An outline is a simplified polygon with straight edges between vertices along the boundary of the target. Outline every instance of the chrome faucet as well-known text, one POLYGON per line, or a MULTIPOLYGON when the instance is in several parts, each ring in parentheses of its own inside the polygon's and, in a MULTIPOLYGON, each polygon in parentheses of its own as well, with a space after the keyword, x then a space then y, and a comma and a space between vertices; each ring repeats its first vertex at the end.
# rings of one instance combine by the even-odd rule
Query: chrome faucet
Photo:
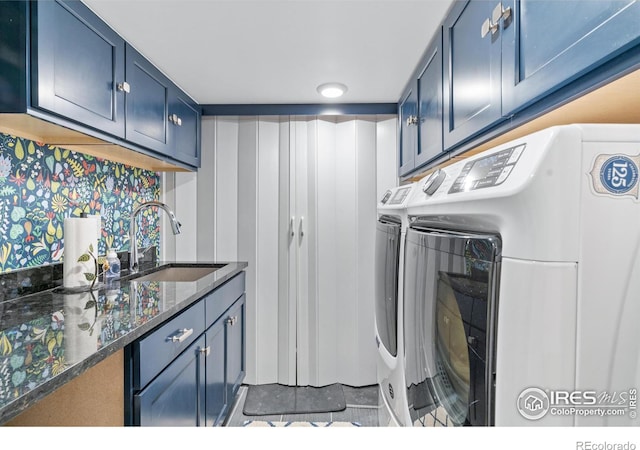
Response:
POLYGON ((181 224, 176 218, 174 214, 165 203, 154 201, 148 201, 150 202, 143 203, 133 210, 130 221, 129 234, 130 241, 129 262, 129 267, 130 273, 137 273, 139 268, 138 259, 139 259, 136 238, 136 219, 140 211, 148 207, 156 206, 165 210, 169 217, 173 233, 175 235, 180 234, 181 224))

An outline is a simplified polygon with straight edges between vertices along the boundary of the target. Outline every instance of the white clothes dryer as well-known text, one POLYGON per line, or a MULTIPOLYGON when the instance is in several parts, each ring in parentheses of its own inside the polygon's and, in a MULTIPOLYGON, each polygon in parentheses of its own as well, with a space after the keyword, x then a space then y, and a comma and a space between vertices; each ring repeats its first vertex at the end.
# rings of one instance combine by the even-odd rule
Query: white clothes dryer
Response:
POLYGON ((378 204, 378 220, 376 230, 375 269, 375 326, 376 334, 375 339, 378 350, 377 367, 377 378, 379 389, 379 423, 384 426, 401 426, 406 424, 408 407, 404 393, 404 357, 402 290, 404 240, 408 222, 406 207, 416 187, 416 182, 388 190, 378 204))
POLYGON ((582 125, 555 126, 448 165, 422 180, 407 209, 410 225, 406 235, 404 276, 405 384, 409 415, 413 425, 617 426, 640 425, 637 415, 637 390, 640 386, 640 188, 640 125, 582 125))

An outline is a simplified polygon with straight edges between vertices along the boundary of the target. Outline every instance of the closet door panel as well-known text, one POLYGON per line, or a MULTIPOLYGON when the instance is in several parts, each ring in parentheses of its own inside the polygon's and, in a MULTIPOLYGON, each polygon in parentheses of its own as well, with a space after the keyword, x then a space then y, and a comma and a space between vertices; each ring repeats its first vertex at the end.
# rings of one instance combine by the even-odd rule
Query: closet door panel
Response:
POLYGON ((261 358, 263 365, 259 368, 267 379, 278 379, 278 359, 277 354, 279 335, 279 306, 278 267, 275 258, 278 253, 279 221, 278 205, 280 197, 279 188, 279 156, 280 126, 278 118, 266 118, 260 117, 257 123, 257 134, 254 142, 257 146, 256 209, 257 218, 256 225, 256 276, 256 292, 260 294, 260 299, 257 303, 258 329, 257 351, 258 355, 269 355, 269 358, 261 358))
POLYGON ((324 385, 336 382, 336 352, 340 343, 336 334, 336 322, 341 311, 337 309, 335 301, 343 287, 336 283, 338 271, 340 265, 337 239, 339 222, 338 217, 340 213, 337 208, 337 188, 338 176, 336 138, 336 128, 335 123, 320 118, 317 122, 317 178, 316 182, 317 214, 316 270, 317 274, 317 297, 309 302, 310 313, 309 318, 317 328, 315 335, 310 338, 310 345, 315 351, 315 356, 311 362, 311 369, 315 375, 310 381, 315 385, 324 385))
POLYGON ((338 340, 338 344, 335 349, 336 354, 331 363, 337 366, 332 368, 337 379, 340 372, 340 378, 353 378, 353 360, 357 353, 358 329, 357 306, 358 297, 357 286, 358 263, 357 258, 357 214, 358 204, 356 154, 356 120, 346 120, 337 124, 336 149, 336 232, 335 236, 336 254, 335 258, 336 272, 335 286, 339 286, 336 297, 326 300, 333 302, 332 311, 336 316, 334 320, 335 329, 331 330, 338 340))
MULTIPOLYGON (((218 198, 236 195, 236 216, 227 219, 236 222, 237 232, 236 241, 232 243, 219 242, 218 245, 229 246, 237 246, 237 260, 248 261, 245 280, 246 286, 246 306, 248 310, 246 326, 247 351, 246 356, 247 370, 246 383, 264 383, 275 382, 275 376, 263 368, 268 365, 273 354, 260 355, 258 345, 260 341, 259 326, 263 321, 257 317, 261 309, 261 298, 257 290, 257 273, 260 268, 257 265, 257 197, 256 193, 257 185, 257 120, 253 117, 232 118, 237 123, 235 140, 236 148, 219 146, 217 152, 218 163, 228 153, 236 153, 236 167, 232 169, 238 172, 235 186, 218 184, 218 198)), ((217 222, 223 222, 228 218, 220 215, 217 222)), ((223 171, 224 167, 219 168, 223 171)))
POLYGON ((296 302, 290 300, 293 294, 295 299, 296 280, 295 269, 296 260, 295 253, 291 251, 294 241, 292 234, 291 212, 295 201, 291 178, 294 174, 295 155, 291 155, 292 139, 295 135, 296 121, 290 122, 288 117, 281 117, 279 127, 279 200, 278 261, 278 289, 279 293, 278 312, 278 350, 277 354, 278 366, 278 382, 287 385, 296 385, 296 317, 297 313, 296 302))
POLYGON ((374 270, 375 248, 372 244, 375 240, 375 224, 377 220, 376 210, 371 205, 376 204, 378 198, 376 194, 376 122, 371 119, 357 119, 356 124, 356 141, 355 145, 356 159, 356 178, 357 206, 356 210, 357 272, 357 288, 355 327, 357 334, 353 350, 354 356, 350 358, 351 366, 345 384, 364 385, 376 384, 376 363, 377 351, 375 347, 375 342, 371 337, 375 335, 374 324, 374 270))

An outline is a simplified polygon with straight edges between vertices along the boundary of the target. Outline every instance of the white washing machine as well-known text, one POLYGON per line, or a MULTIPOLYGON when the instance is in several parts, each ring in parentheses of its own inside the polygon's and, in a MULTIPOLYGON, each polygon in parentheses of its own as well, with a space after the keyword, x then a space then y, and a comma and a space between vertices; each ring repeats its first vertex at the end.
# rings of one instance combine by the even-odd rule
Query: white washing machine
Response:
POLYGON ((637 390, 640 386, 640 181, 640 125, 584 125, 553 127, 507 143, 436 171, 422 180, 407 210, 411 222, 406 235, 404 286, 406 358, 405 389, 412 425, 619 426, 640 426, 637 411, 637 390))
POLYGON ((378 219, 376 231, 375 270, 375 312, 376 334, 375 339, 378 350, 377 369, 377 378, 379 389, 379 424, 383 426, 401 426, 406 424, 408 407, 404 393, 404 346, 403 331, 402 283, 404 244, 405 233, 408 225, 406 207, 418 184, 412 183, 388 190, 378 204, 378 219))

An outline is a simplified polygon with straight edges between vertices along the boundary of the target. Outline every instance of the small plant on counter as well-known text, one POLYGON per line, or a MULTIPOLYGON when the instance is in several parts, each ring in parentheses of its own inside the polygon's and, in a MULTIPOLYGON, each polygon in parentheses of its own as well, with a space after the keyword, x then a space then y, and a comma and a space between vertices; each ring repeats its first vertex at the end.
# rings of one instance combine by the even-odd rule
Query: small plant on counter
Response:
POLYGON ((106 262, 106 258, 103 256, 96 256, 94 253, 94 249, 92 244, 90 244, 87 252, 83 254, 79 257, 77 262, 87 262, 93 259, 94 267, 94 273, 88 272, 84 272, 85 279, 91 283, 89 290, 93 290, 96 282, 100 274, 99 271, 99 266, 105 267, 106 262))

